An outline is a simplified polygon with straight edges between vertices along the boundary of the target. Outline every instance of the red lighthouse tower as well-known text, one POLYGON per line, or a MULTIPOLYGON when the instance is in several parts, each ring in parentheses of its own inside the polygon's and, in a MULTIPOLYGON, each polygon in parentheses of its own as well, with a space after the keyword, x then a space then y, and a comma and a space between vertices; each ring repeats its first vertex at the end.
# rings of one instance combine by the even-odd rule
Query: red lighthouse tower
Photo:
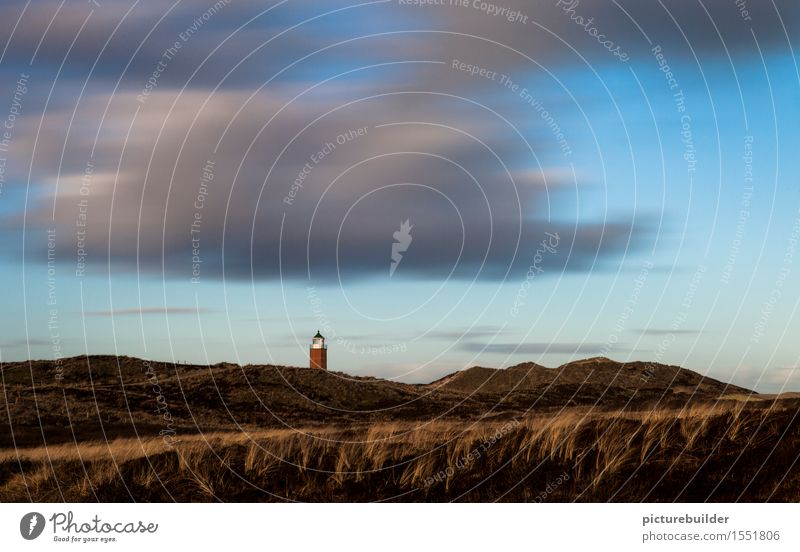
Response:
POLYGON ((327 348, 325 344, 325 338, 318 332, 312 339, 312 343, 310 349, 310 368, 317 369, 327 370, 327 348))

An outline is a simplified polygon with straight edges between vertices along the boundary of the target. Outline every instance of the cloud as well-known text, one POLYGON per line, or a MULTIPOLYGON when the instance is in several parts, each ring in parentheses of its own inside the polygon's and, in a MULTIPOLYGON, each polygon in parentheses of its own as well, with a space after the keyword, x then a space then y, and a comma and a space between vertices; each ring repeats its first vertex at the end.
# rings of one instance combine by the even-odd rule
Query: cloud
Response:
POLYGON ((147 307, 143 308, 117 309, 105 311, 86 311, 82 314, 86 316, 101 317, 133 316, 148 315, 174 315, 203 314, 213 312, 207 309, 200 308, 178 307, 147 307))
MULTIPOLYGON (((460 350, 476 353, 502 354, 506 355, 519 354, 597 354, 607 352, 607 344, 599 343, 571 342, 545 343, 492 343, 488 344, 472 342, 460 345, 460 350)), ((615 346, 616 351, 625 350, 623 344, 619 347, 615 346)))
POLYGON ((24 338, 5 342, 0 344, 0 348, 5 348, 9 349, 33 347, 37 347, 51 345, 53 344, 50 340, 38 338, 33 338, 25 339, 24 338))
POLYGON ((702 330, 688 329, 651 328, 644 329, 642 328, 631 328, 629 331, 634 334, 637 334, 651 336, 680 335, 698 335, 704 332, 702 330))
POLYGON ((564 63, 602 62, 615 60, 575 18, 592 19, 591 26, 634 56, 649 57, 650 42, 663 45, 689 60, 709 54, 722 57, 742 51, 758 56, 748 31, 752 27, 762 49, 787 46, 778 12, 791 39, 796 39, 800 6, 792 0, 778 0, 768 5, 749 5, 749 20, 728 0, 705 0, 701 3, 669 0, 655 4, 631 0, 582 0, 575 4, 555 1, 533 5, 526 0, 505 0, 501 5, 527 16, 526 23, 509 23, 506 18, 489 15, 469 2, 467 7, 401 5, 395 1, 370 4, 331 0, 323 6, 313 0, 274 1, 271 5, 205 0, 167 4, 121 0, 106 0, 98 8, 89 3, 63 8, 61 0, 5 0, 0 8, 0 30, 3 36, 15 35, 6 52, 6 61, 26 63, 36 54, 37 63, 84 70, 96 62, 94 72, 99 77, 118 76, 128 64, 128 71, 147 74, 164 50, 189 29, 195 30, 181 49, 179 61, 163 76, 166 82, 179 82, 204 62, 215 46, 222 45, 195 78, 204 83, 215 82, 250 52, 258 52, 235 77, 233 82, 259 82, 292 61, 331 44, 351 38, 401 32, 410 34, 369 38, 329 51, 326 55, 339 61, 357 54, 359 59, 381 59, 400 45, 407 55, 431 54, 431 41, 448 55, 461 52, 483 62, 499 62, 491 42, 501 43, 531 56, 544 65, 564 63), (284 52, 280 59, 270 55, 275 49, 284 52), (64 54, 71 46, 73 54, 64 60, 64 54))
MULTIPOLYGON (((325 281, 387 276, 394 233, 406 218, 414 225, 412 243, 394 277, 423 278, 501 279, 510 271, 525 271, 534 259, 539 242, 549 233, 560 236, 559 247, 542 264, 554 276, 565 270, 602 270, 610 259, 647 241, 648 227, 624 215, 593 222, 548 219, 535 211, 546 201, 556 201, 557 193, 540 184, 557 177, 540 168, 540 179, 514 180, 494 153, 475 140, 443 126, 446 122, 483 139, 499 142, 505 162, 514 162, 524 146, 503 141, 509 127, 489 113, 465 111, 442 100, 396 105, 391 97, 362 102, 358 107, 335 109, 371 91, 371 88, 333 87, 293 102, 288 89, 277 87, 253 98, 240 92, 196 90, 181 93, 153 92, 142 105, 132 93, 85 98, 68 135, 71 111, 51 111, 43 118, 44 134, 21 128, 13 146, 22 149, 36 147, 36 171, 42 186, 26 217, 30 229, 57 226, 69 247, 77 247, 76 222, 86 210, 86 250, 95 267, 110 263, 116 268, 190 278, 198 256, 204 278, 263 279, 310 277, 325 281), (398 120, 422 121, 426 124, 380 126, 398 120), (316 116, 335 110, 309 126, 316 116)), ((31 241, 32 255, 42 254, 44 241, 31 241)), ((20 224, 12 216, 5 225, 20 224)))
MULTIPOLYGON (((77 249, 76 223, 85 208, 89 270, 137 271, 189 280, 197 270, 203 279, 308 279, 329 282, 388 277, 393 233, 406 218, 414 225, 412 242, 397 270, 395 278, 502 280, 508 274, 523 275, 536 259, 538 243, 549 233, 559 235, 559 247, 542 258, 543 275, 616 269, 622 256, 649 247, 654 238, 647 214, 620 209, 570 216, 591 177, 575 181, 552 124, 572 140, 587 133, 584 109, 602 95, 563 88, 554 77, 585 64, 567 45, 574 47, 595 68, 620 65, 556 3, 535 5, 509 0, 506 4, 529 15, 531 23, 519 26, 471 7, 402 6, 394 2, 354 8, 323 16, 293 30, 292 26, 322 13, 317 2, 292 2, 258 16, 262 9, 231 2, 204 20, 191 40, 180 38, 216 2, 180 3, 163 19, 167 6, 108 0, 90 12, 90 6, 59 10, 60 2, 44 0, 24 9, 21 1, 0 6, 0 26, 9 35, 20 14, 24 14, 6 52, 5 71, 12 76, 37 53, 24 113, 14 132, 11 157, 25 161, 8 168, 8 190, 32 182, 25 247, 33 258, 43 258, 43 230, 56 225, 62 249, 77 249), (509 75, 532 89, 547 108, 548 118, 494 82, 452 68, 454 58, 509 75), (181 40, 180 50, 146 88, 167 47, 181 40)), ((748 28, 730 1, 665 2, 666 10, 642 3, 585 0, 576 7, 610 37, 653 67, 647 38, 670 48, 671 59, 708 61, 727 55, 714 25, 733 54, 758 51, 742 36, 748 28)), ((783 44, 782 26, 770 8, 754 8, 752 26, 763 50, 783 44)), ((0 223, 6 236, 22 237, 23 202, 0 223)), ((784 21, 796 20, 800 10, 796 1, 777 2, 784 21)), ((346 7, 346 2, 331 2, 328 11, 346 7)))
POLYGON ((510 330, 506 330, 501 326, 476 326, 470 327, 457 328, 451 331, 444 331, 436 330, 425 333, 425 338, 438 340, 451 341, 472 338, 478 338, 495 337, 510 333, 510 330))

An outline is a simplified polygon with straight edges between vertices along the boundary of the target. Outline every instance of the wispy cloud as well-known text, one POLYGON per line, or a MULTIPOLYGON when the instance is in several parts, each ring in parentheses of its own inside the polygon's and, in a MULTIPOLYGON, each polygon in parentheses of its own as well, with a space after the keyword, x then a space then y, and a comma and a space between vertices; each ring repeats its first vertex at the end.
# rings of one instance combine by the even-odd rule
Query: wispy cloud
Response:
POLYGON ((82 313, 86 316, 104 317, 123 316, 156 315, 177 315, 204 314, 214 312, 212 310, 201 308, 200 309, 188 307, 147 307, 142 309, 137 308, 119 309, 100 311, 86 311, 82 313))
POLYGON ((17 348, 34 347, 50 345, 52 342, 46 339, 36 338, 25 339, 23 338, 0 343, 0 348, 6 348, 10 349, 17 348))
POLYGON ((465 327, 459 328, 448 331, 433 331, 426 333, 425 338, 449 341, 461 339, 495 337, 511 333, 509 329, 505 329, 501 326, 485 326, 465 327))
MULTIPOLYGON (((606 351, 607 345, 602 343, 570 342, 548 343, 505 343, 487 344, 471 342, 460 345, 460 350, 476 353, 504 354, 508 355, 515 354, 598 354, 606 351)), ((627 351, 624 344, 617 344, 614 351, 627 351)))
POLYGON ((697 335, 703 332, 702 330, 688 329, 651 328, 630 328, 630 333, 634 334, 651 336, 678 335, 697 335))

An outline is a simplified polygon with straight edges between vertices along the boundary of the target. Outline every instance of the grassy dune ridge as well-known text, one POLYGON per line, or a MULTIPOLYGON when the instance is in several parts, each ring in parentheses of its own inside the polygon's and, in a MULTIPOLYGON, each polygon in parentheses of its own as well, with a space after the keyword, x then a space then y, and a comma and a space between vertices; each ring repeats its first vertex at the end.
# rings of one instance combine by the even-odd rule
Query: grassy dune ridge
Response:
POLYGON ((574 501, 800 501, 800 423, 797 415, 800 401, 772 399, 699 404, 680 409, 603 412, 570 408, 557 413, 529 414, 504 421, 385 422, 338 426, 182 435, 174 445, 156 437, 68 443, 45 447, 6 449, 0 452, 0 501, 284 501, 363 501, 386 500, 417 501, 574 501))

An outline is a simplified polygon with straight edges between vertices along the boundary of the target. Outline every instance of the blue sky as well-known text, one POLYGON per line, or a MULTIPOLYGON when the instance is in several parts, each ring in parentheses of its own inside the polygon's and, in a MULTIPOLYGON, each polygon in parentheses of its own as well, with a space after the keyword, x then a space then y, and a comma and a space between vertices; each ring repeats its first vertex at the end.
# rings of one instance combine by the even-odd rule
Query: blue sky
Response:
POLYGON ((676 364, 762 391, 800 388, 793 336, 800 330, 796 252, 800 221, 798 142, 800 76, 795 55, 800 9, 789 1, 755 8, 747 21, 732 2, 581 2, 570 12, 556 2, 518 3, 530 22, 514 24, 472 8, 350 2, 243 3, 235 1, 155 5, 133 2, 2 4, 0 118, 11 125, 0 193, 0 278, 7 315, 0 320, 2 361, 107 353, 196 362, 306 364, 309 339, 319 329, 328 336, 330 368, 350 373, 424 382, 474 364, 501 367, 532 360, 552 367, 588 355, 676 364), (393 275, 389 273, 394 235, 406 219, 412 224, 411 241, 393 275), (592 25, 630 54, 620 62, 574 19, 594 17, 592 25), (77 277, 79 201, 86 200, 86 271, 77 277), (672 90, 653 48, 673 72, 672 90), (56 235, 48 275, 48 228, 56 235), (310 168, 291 197, 289 191, 307 163, 310 168), (484 70, 484 76, 457 68, 460 62, 484 70), (196 253, 191 240, 193 220, 199 220, 196 253), (24 93, 15 83, 28 74, 24 93))

